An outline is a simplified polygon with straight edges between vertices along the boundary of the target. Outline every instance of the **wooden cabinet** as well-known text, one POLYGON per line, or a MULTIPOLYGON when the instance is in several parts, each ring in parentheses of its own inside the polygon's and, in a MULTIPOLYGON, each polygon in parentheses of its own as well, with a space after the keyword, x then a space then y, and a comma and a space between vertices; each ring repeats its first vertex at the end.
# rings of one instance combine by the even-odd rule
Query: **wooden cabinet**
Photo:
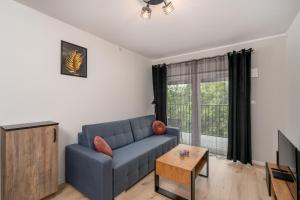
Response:
POLYGON ((1 127, 1 200, 39 200, 57 191, 58 187, 58 123, 47 121, 48 122, 43 122, 24 124, 5 126, 1 127))

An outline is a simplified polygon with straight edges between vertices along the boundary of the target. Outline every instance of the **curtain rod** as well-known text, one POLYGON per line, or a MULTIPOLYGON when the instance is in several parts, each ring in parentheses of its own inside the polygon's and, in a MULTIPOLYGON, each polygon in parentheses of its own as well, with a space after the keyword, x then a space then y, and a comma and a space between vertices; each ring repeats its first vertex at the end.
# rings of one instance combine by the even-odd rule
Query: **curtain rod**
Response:
MULTIPOLYGON (((220 55, 209 57, 205 57, 198 59, 194 59, 186 61, 183 61, 175 63, 170 63, 166 65, 169 65, 180 64, 184 63, 189 62, 197 61, 205 59, 213 59, 219 57, 227 56, 229 54, 233 52, 230 52, 222 55, 220 55)), ((244 50, 246 51, 247 52, 249 51, 253 53, 255 53, 255 50, 251 48, 249 49, 244 50)), ((243 50, 239 50, 241 51, 236 51, 237 53, 241 53, 243 50)))

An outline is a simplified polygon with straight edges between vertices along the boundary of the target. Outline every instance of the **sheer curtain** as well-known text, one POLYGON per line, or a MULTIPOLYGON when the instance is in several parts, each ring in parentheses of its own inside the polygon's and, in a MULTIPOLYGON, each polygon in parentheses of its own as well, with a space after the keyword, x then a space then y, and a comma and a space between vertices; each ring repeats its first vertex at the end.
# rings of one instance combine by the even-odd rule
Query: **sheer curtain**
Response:
POLYGON ((181 142, 197 146, 201 146, 209 148, 211 153, 226 155, 227 151, 228 99, 228 63, 227 56, 215 56, 217 57, 206 58, 167 65, 167 83, 168 87, 167 92, 167 116, 168 124, 172 126, 176 126, 180 127, 181 132, 181 142))

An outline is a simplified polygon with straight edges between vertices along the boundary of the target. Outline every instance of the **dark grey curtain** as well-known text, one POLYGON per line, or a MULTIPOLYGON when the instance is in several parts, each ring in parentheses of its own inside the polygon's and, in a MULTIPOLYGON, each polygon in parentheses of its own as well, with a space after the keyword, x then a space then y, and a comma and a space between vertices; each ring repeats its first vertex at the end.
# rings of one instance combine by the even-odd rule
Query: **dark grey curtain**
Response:
POLYGON ((251 108, 250 104, 251 86, 251 57, 252 51, 251 49, 247 50, 244 49, 239 52, 233 51, 235 52, 228 53, 229 71, 229 110, 228 133, 228 151, 227 158, 235 162, 240 161, 245 164, 248 163, 252 164, 251 139, 251 108))
POLYGON ((167 124, 167 69, 166 64, 162 64, 160 65, 156 65, 152 66, 153 89, 154 93, 154 99, 152 103, 155 105, 155 109, 156 119, 161 121, 167 124))

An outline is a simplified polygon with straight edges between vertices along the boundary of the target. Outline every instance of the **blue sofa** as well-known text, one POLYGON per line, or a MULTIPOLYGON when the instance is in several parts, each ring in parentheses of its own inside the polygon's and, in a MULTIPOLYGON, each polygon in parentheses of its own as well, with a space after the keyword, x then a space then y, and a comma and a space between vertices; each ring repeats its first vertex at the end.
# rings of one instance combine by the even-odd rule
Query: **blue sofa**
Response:
POLYGON ((161 136, 153 135, 152 128, 152 122, 156 119, 153 115, 126 120, 89 125, 82 126, 82 133, 78 133, 78 144, 73 144, 66 147, 66 181, 92 200, 111 200, 122 192, 128 189, 138 181, 149 173, 154 170, 154 165, 155 159, 173 148, 179 143, 180 133, 178 128, 167 127, 167 133, 161 136), (104 154, 96 152, 94 149, 93 140, 96 135, 103 137, 113 150, 113 158, 104 154))

